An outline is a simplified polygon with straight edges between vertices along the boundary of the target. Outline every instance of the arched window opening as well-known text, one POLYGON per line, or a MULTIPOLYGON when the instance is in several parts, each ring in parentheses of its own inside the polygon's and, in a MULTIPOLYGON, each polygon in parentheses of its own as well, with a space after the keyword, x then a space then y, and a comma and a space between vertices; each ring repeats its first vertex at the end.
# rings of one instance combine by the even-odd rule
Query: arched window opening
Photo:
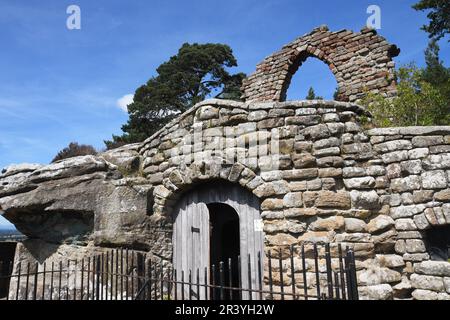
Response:
POLYGON ((293 75, 287 90, 286 96, 286 100, 296 100, 315 99, 336 100, 335 95, 338 85, 335 77, 326 63, 314 57, 309 57, 306 61, 301 64, 297 71, 293 75))
POLYGON ((449 261, 450 257, 450 225, 446 225, 442 226, 435 226, 425 231, 425 241, 428 252, 431 260, 438 261, 449 261))

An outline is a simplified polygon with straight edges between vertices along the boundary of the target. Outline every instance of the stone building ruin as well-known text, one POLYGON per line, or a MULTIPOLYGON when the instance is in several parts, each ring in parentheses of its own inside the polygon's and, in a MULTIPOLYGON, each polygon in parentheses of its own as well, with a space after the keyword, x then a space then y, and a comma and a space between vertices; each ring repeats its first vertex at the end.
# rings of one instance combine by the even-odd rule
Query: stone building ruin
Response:
MULTIPOLYGON (((241 235, 236 243, 242 255, 254 258, 254 253, 293 244, 317 243, 343 244, 354 248, 361 299, 450 299, 450 264, 443 255, 436 254, 436 246, 444 246, 450 243, 436 244, 430 234, 450 226, 450 127, 405 127, 364 129, 358 119, 371 115, 356 102, 367 92, 380 92, 390 97, 395 95, 394 64, 392 60, 400 51, 372 30, 331 32, 325 27, 321 27, 287 45, 280 51, 266 58, 243 83, 244 102, 211 99, 199 103, 141 143, 126 146, 97 155, 72 158, 48 165, 15 165, 5 168, 0 175, 0 212, 29 238, 18 246, 15 256, 15 266, 19 261, 44 263, 63 257, 85 257, 109 248, 125 247, 161 258, 166 264, 185 264, 182 252, 199 253, 199 257, 189 262, 193 266, 202 265, 207 253, 199 244, 208 242, 195 233, 195 227, 206 229, 210 213, 233 208, 241 235), (306 58, 311 56, 317 57, 328 64, 339 85, 339 101, 284 101, 291 77, 306 58), (217 204, 225 206, 219 210, 217 204)), ((233 223, 217 215, 218 224, 233 223)))
POLYGON ((383 93, 388 97, 395 95, 394 63, 392 58, 397 56, 400 51, 396 46, 389 43, 372 29, 364 28, 359 34, 345 29, 335 32, 330 32, 326 26, 322 26, 286 45, 279 51, 267 57, 256 67, 256 71, 243 82, 243 98, 247 101, 286 101, 286 93, 293 75, 307 58, 315 57, 327 64, 337 81, 338 85, 338 101, 345 101, 354 102, 363 97, 366 91, 383 93))

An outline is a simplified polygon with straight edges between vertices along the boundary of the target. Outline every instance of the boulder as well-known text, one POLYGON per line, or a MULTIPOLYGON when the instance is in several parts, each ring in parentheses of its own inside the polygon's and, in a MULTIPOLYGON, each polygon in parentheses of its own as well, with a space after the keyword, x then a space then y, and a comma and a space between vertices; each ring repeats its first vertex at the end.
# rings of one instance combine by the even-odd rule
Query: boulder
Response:
POLYGON ((20 173, 30 173, 44 166, 40 164, 36 164, 24 163, 22 164, 14 164, 6 167, 1 170, 0 175, 0 180, 7 177, 12 175, 16 175, 20 173))
POLYGON ((106 171, 110 169, 117 169, 114 165, 99 157, 88 155, 86 156, 82 156, 65 159, 39 168, 31 173, 29 177, 30 182, 35 183, 46 181, 73 177, 98 172, 106 171))

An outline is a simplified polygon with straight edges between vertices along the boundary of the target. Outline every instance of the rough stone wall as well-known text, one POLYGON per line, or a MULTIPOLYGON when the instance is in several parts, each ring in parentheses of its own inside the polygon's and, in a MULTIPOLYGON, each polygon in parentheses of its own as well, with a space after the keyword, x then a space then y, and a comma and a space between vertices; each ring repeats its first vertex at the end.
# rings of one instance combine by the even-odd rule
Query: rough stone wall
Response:
MULTIPOLYGON (((414 276, 408 280, 416 262, 429 259, 420 233, 416 231, 415 221, 424 219, 420 228, 427 228, 432 222, 426 223, 431 216, 441 214, 433 223, 449 224, 448 216, 449 186, 449 127, 420 127, 375 129, 365 132, 357 122, 358 116, 364 114, 364 110, 355 105, 335 102, 231 103, 208 100, 182 116, 159 133, 145 142, 141 152, 144 158, 143 171, 155 186, 155 200, 154 213, 166 218, 181 191, 202 180, 222 179, 241 184, 260 198, 267 250, 271 249, 276 254, 279 246, 294 244, 330 242, 353 247, 360 262, 358 276, 362 297, 382 299, 409 297, 414 288, 423 289, 414 276), (265 142, 273 147, 272 139, 276 138, 280 157, 277 166, 273 167, 272 154, 252 159, 251 148, 243 148, 244 162, 233 163, 234 155, 245 145, 239 141, 251 142, 265 132, 270 132, 269 139, 265 142), (193 146, 189 136, 194 134, 193 128, 201 128, 203 148, 198 149, 188 166, 183 163, 186 148, 190 157, 193 146), (218 152, 221 138, 224 153, 218 152), (199 155, 200 162, 194 162, 195 155, 199 155), (234 132, 234 139, 225 133, 234 132)), ((443 289, 438 297, 442 299, 450 297, 443 289)), ((424 292, 415 290, 415 298, 424 297, 424 292)), ((431 265, 446 265, 448 262, 427 262, 431 265)), ((313 276, 312 261, 309 270, 313 276)), ((446 280, 441 278, 442 289, 446 280)), ((263 147, 258 139, 258 147, 263 147)), ((429 297, 434 297, 431 291, 429 297)))
MULTIPOLYGON (((337 244, 355 248, 361 297, 367 299, 415 298, 420 299, 449 299, 449 263, 430 261, 424 241, 423 229, 450 223, 450 127, 422 127, 375 129, 365 131, 358 123, 359 116, 368 114, 356 104, 331 101, 263 102, 246 103, 218 100, 208 100, 195 106, 141 144, 129 146, 97 156, 77 157, 49 165, 23 165, 6 168, 0 177, 0 209, 5 217, 32 238, 17 251, 16 262, 34 259, 40 263, 61 255, 90 255, 102 248, 124 247, 144 251, 171 263, 172 209, 181 194, 200 183, 213 180, 223 180, 238 184, 254 193, 260 199, 265 235, 265 250, 285 254, 290 244, 306 244, 306 255, 310 256, 312 243, 331 243, 333 262, 336 266, 337 244)), ((313 278, 314 264, 307 258, 307 274, 313 278)), ((284 277, 285 285, 291 284, 289 277, 284 277)))
MULTIPOLYGON (((400 297, 408 296, 412 292, 412 296, 417 299, 450 300, 450 263, 445 261, 431 261, 424 231, 437 226, 442 226, 450 224, 450 134, 449 127, 407 127, 403 128, 374 129, 367 132, 374 149, 383 162, 386 169, 384 178, 387 183, 381 195, 381 201, 385 207, 389 207, 389 214, 396 233, 394 250, 395 254, 402 257, 404 266, 399 270, 403 275, 402 282, 393 285, 394 293, 400 297)), ((402 260, 398 259, 399 265, 402 260)))
POLYGON ((393 58, 399 54, 399 49, 394 45, 389 44, 384 38, 376 34, 375 30, 364 28, 358 33, 347 30, 342 30, 335 32, 330 32, 326 26, 322 26, 286 45, 279 51, 267 57, 264 61, 257 65, 256 71, 243 82, 243 100, 248 101, 284 101, 292 76, 308 57, 315 57, 326 63, 337 80, 338 86, 338 100, 354 102, 363 97, 366 91, 382 93, 389 97, 395 95, 394 68, 393 58))
MULTIPOLYGON (((264 60, 243 84, 245 102, 210 100, 199 103, 140 144, 131 145, 97 155, 72 158, 48 165, 23 164, 8 167, 0 173, 0 213, 30 238, 18 247, 15 260, 15 269, 19 262, 44 263, 67 257, 73 258, 91 256, 110 248, 122 247, 137 250, 170 265, 172 257, 172 210, 182 194, 201 183, 218 180, 231 182, 249 190, 259 198, 265 236, 266 268, 269 252, 286 257, 289 244, 305 245, 308 278, 314 278, 314 264, 311 258, 312 243, 331 243, 332 265, 337 268, 338 244, 355 249, 358 282, 362 299, 450 299, 450 262, 430 261, 426 231, 450 223, 450 127, 413 127, 364 130, 359 123, 360 116, 371 117, 363 108, 353 103, 368 90, 391 96, 395 94, 392 58, 400 52, 372 30, 331 32, 322 27, 298 39, 264 60), (313 55, 328 64, 339 84, 339 99, 353 102, 321 101, 301 101, 283 102, 291 77, 304 60, 313 55)), ((279 270, 274 269, 275 286, 280 284, 279 270)), ((301 268, 294 270, 299 277, 297 284, 302 285, 301 268)), ((319 270, 324 271, 325 261, 320 259, 319 270)), ((321 273, 320 282, 325 285, 326 275, 321 273)), ((286 286, 290 285, 290 277, 282 278, 286 286)))

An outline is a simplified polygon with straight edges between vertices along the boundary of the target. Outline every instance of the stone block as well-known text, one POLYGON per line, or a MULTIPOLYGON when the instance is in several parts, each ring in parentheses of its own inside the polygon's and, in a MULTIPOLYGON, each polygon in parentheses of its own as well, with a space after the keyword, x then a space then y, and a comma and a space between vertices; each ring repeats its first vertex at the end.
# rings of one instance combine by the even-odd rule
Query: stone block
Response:
POLYGON ((342 229, 344 226, 344 218, 340 216, 335 216, 333 217, 326 218, 324 219, 320 218, 312 223, 310 224, 309 229, 313 231, 329 231, 342 229))
POLYGON ((391 227, 395 224, 394 220, 390 217, 386 215, 380 215, 369 221, 367 225, 367 231, 373 234, 387 229, 391 227))
POLYGON ((415 273, 411 275, 410 279, 412 287, 414 288, 426 290, 438 291, 442 292, 443 291, 445 292, 444 282, 442 277, 431 276, 415 274, 415 273))
POLYGON ((366 170, 365 168, 357 167, 347 167, 343 168, 343 177, 346 178, 358 177, 365 176, 366 174, 366 170))
POLYGON ((352 190, 350 193, 351 198, 352 202, 352 207, 360 209, 364 209, 371 210, 379 209, 381 205, 380 203, 380 199, 378 195, 375 190, 369 191, 360 191, 352 190))
POLYGON ((378 144, 374 146, 374 150, 379 153, 385 153, 393 151, 403 150, 407 150, 412 148, 412 143, 408 140, 392 140, 394 141, 390 141, 378 144))
POLYGON ((345 209, 349 209, 351 206, 351 199, 349 193, 345 192, 320 191, 317 195, 315 202, 315 206, 319 208, 324 208, 345 209))
POLYGON ((361 219, 351 218, 345 218, 344 221, 345 227, 345 231, 348 232, 353 232, 357 233, 360 232, 364 232, 366 229, 367 224, 362 220, 361 219))
POLYGON ((423 212, 425 210, 425 206, 421 204, 416 205, 402 206, 401 206, 393 208, 390 209, 390 214, 393 219, 403 218, 407 218, 423 212))
POLYGON ((412 138, 412 142, 413 146, 417 148, 433 146, 434 145, 442 144, 444 141, 442 136, 417 136, 412 138))
POLYGON ((405 175, 417 175, 421 173, 422 171, 422 165, 420 160, 410 160, 408 161, 404 161, 400 163, 401 168, 401 172, 405 175))
POLYGON ((302 193, 300 192, 288 192, 283 198, 284 205, 286 208, 301 207, 303 203, 302 200, 302 193))
POLYGON ((403 256, 392 254, 388 254, 384 255, 376 255, 376 260, 378 264, 384 267, 391 268, 397 268, 405 266, 405 263, 402 257, 403 256))
POLYGON ((408 159, 408 151, 404 150, 400 151, 397 151, 386 153, 382 155, 382 159, 385 164, 389 164, 391 163, 403 161, 408 159))
POLYGON ((391 184, 391 188, 393 192, 397 192, 401 193, 403 192, 417 190, 421 188, 421 179, 420 177, 415 175, 411 175, 403 178, 400 178, 392 179, 391 184))
POLYGON ((416 264, 415 263, 414 270, 415 272, 420 274, 445 277, 450 277, 450 263, 446 261, 423 261, 423 262, 416 264))
POLYGON ((392 300, 393 298, 393 291, 392 287, 388 284, 384 283, 386 284, 377 284, 377 285, 361 287, 359 292, 361 301, 362 300, 392 300))
POLYGON ((431 201, 433 198, 433 191, 431 190, 417 190, 413 192, 413 199, 414 203, 425 203, 431 201))
POLYGON ((413 219, 403 218, 404 219, 399 219, 395 220, 395 226, 396 230, 401 231, 413 231, 417 230, 417 226, 415 224, 413 219))
POLYGON ((422 159, 428 156, 429 154, 429 149, 427 148, 415 148, 417 149, 412 149, 408 151, 409 160, 410 159, 412 160, 417 159, 422 159))
POLYGON ((405 241, 405 246, 406 252, 411 253, 422 253, 426 252, 426 250, 425 245, 423 241, 419 239, 408 239, 406 240, 405 241))
POLYGON ((344 179, 344 183, 347 189, 369 189, 375 187, 376 182, 374 178, 372 177, 360 177, 356 178, 344 179))
POLYGON ((422 173, 421 177, 422 179, 422 187, 425 189, 440 189, 447 188, 449 185, 447 181, 446 175, 444 171, 440 170, 435 170, 437 171, 429 171, 422 173))

